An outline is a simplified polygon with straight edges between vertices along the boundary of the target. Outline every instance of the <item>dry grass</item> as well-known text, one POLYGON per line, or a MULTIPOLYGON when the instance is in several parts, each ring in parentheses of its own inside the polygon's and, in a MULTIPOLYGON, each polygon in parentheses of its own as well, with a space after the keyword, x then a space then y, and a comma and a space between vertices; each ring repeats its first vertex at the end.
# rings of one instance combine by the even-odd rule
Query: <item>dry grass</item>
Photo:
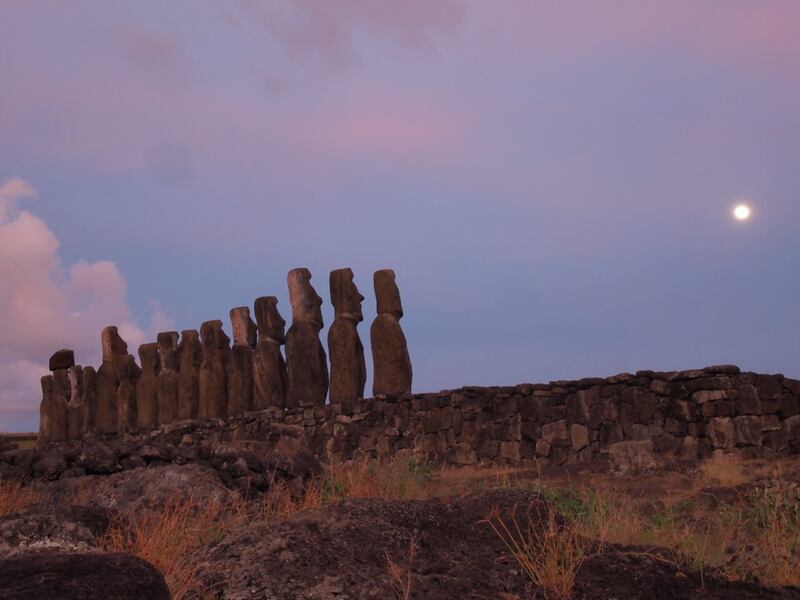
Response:
POLYGON ((40 500, 39 494, 28 486, 24 486, 19 482, 11 482, 0 479, 0 516, 11 514, 17 512, 30 505, 35 503, 40 500))
POLYGON ((416 548, 416 540, 412 538, 409 547, 409 555, 405 569, 399 564, 394 561, 386 551, 385 553, 387 565, 393 586, 393 590, 397 600, 410 600, 412 591, 413 573, 413 564, 416 548))
POLYGON ((485 519, 524 572, 544 594, 545 598, 564 599, 571 597, 577 573, 589 553, 590 543, 570 524, 559 523, 555 512, 551 506, 546 515, 532 515, 530 506, 521 525, 514 510, 509 518, 504 519, 497 508, 485 519), (543 521, 546 525, 541 527, 543 521))

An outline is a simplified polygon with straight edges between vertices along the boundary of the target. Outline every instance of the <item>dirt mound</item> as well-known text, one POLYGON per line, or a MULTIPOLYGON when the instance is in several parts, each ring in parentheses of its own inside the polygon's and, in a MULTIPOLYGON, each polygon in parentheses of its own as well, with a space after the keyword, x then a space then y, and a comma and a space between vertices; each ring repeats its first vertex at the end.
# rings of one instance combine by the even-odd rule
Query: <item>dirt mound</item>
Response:
MULTIPOLYGON (((538 591, 507 554, 502 542, 482 520, 496 505, 508 513, 514 506, 532 508, 533 517, 547 515, 547 507, 536 494, 519 491, 497 490, 471 496, 448 504, 434 501, 389 501, 374 499, 360 499, 301 513, 283 522, 257 524, 229 535, 209 547, 199 558, 204 582, 215 598, 310 599, 366 600, 398 597, 399 587, 390 574, 389 560, 406 573, 411 559, 412 598, 439 599, 535 598, 538 591)), ((800 593, 792 590, 768 590, 752 584, 736 583, 685 573, 665 561, 638 551, 610 548, 586 561, 577 576, 575 598, 798 598, 800 593)))
POLYGON ((169 600, 170 594, 162 576, 155 568, 139 558, 123 554, 62 554, 49 552, 23 555, 0 561, 0 600, 106 600, 110 599, 121 600, 169 600))

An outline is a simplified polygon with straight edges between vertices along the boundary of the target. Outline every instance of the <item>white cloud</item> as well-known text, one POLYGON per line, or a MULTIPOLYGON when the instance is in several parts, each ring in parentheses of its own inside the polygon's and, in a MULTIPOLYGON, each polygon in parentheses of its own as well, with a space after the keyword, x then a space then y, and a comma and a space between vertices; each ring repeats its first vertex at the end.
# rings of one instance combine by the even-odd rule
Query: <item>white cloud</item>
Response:
POLYGON ((157 332, 171 327, 170 319, 155 301, 151 301, 151 321, 143 328, 136 321, 126 301, 126 281, 113 261, 81 262, 63 268, 58 253, 60 244, 43 220, 26 210, 17 210, 18 201, 36 196, 35 188, 21 179, 12 179, 0 185, 0 428, 36 428, 39 402, 41 397, 39 380, 47 371, 47 359, 57 349, 67 347, 75 350, 77 363, 97 365, 100 360, 100 332, 106 325, 117 325, 131 352, 157 332))

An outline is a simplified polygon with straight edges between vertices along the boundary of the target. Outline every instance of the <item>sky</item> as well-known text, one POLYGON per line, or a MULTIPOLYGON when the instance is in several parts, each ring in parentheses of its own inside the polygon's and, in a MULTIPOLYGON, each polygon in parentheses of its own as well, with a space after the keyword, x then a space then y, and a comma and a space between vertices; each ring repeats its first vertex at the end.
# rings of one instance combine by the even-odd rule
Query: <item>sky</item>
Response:
POLYGON ((285 273, 293 267, 309 267, 330 325, 328 271, 349 266, 365 299, 361 333, 369 356, 369 324, 375 313, 372 272, 381 268, 395 268, 405 310, 404 327, 414 368, 414 392, 472 385, 508 385, 649 369, 670 370, 733 362, 746 369, 800 377, 800 7, 796 0, 610 0, 603 2, 436 0, 314 2, 310 0, 129 2, 32 0, 0 2, 0 430, 35 430, 48 356, 61 347, 74 348, 80 365, 99 365, 101 328, 117 324, 132 353, 161 330, 198 328, 204 320, 221 319, 230 336, 228 310, 276 294, 283 317, 290 317, 285 273), (741 201, 753 207, 752 219, 736 222, 731 211, 741 201))

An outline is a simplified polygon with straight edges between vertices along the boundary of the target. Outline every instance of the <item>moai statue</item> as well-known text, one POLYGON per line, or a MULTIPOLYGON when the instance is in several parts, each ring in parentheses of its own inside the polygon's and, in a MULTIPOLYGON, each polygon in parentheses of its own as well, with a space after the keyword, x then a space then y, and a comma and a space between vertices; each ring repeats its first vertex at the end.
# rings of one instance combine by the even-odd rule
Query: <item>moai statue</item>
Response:
POLYGON ((85 408, 83 402, 84 396, 82 388, 82 366, 74 365, 68 369, 68 378, 70 391, 70 395, 67 407, 67 439, 72 440, 79 440, 83 438, 84 430, 84 418, 85 408))
POLYGON ((229 339, 222 329, 222 322, 218 320, 204 322, 201 326, 201 335, 203 354, 203 359, 199 373, 199 419, 204 420, 227 417, 227 367, 230 357, 229 339))
POLYGON ((158 343, 147 343, 139 346, 138 352, 140 359, 142 374, 137 383, 137 421, 138 429, 143 432, 152 430, 158 427, 158 377, 160 366, 158 347, 158 343))
POLYGON ((53 354, 48 362, 53 375, 42 378, 43 399, 40 411, 41 415, 40 432, 44 426, 47 435, 41 435, 42 441, 48 441, 55 442, 69 439, 68 406, 71 394, 69 375, 69 369, 74 368, 74 354, 72 350, 62 349, 53 354))
POLYGON ((199 373, 203 358, 203 351, 198 332, 194 330, 183 330, 178 348, 180 362, 178 396, 178 419, 183 420, 194 420, 198 419, 199 395, 199 373))
POLYGON ((331 366, 330 375, 330 403, 348 402, 363 397, 366 375, 366 370, 363 346, 357 331, 357 324, 363 320, 361 305, 364 298, 359 292, 353 280, 353 273, 350 268, 334 270, 330 274, 330 287, 331 299, 335 312, 335 317, 328 333, 328 348, 331 366))
POLYGON ((178 419, 179 370, 178 341, 178 333, 174 331, 158 333, 157 339, 160 369, 158 376, 158 425, 166 425, 172 423, 178 419))
POLYGON ((40 406, 40 417, 38 442, 40 445, 51 441, 53 428, 52 429, 53 393, 54 384, 52 374, 41 377, 42 399, 40 406))
POLYGON ((122 361, 121 366, 119 384, 117 391, 118 421, 118 432, 121 434, 134 433, 137 431, 137 417, 136 384, 141 374, 141 370, 132 355, 127 354, 122 361))
POLYGON ((254 350, 256 343, 256 324, 251 320, 249 307, 238 307, 230 310, 230 316, 233 334, 233 345, 228 366, 228 377, 227 381, 228 395, 228 416, 239 416, 253 408, 253 384, 254 350))
POLYGON ((135 404, 132 408, 127 403, 131 400, 130 385, 123 385, 128 379, 136 376, 135 362, 131 366, 132 358, 128 353, 126 342, 121 338, 115 325, 103 329, 101 336, 103 361, 96 375, 96 413, 94 419, 97 434, 104 435, 127 432, 135 423, 135 404))
POLYGON ((393 270, 385 269, 374 272, 374 286, 377 303, 377 316, 372 324, 370 332, 374 369, 373 380, 373 395, 397 396, 411 392, 412 378, 412 369, 406 340, 399 321, 403 314, 399 291, 395 282, 395 274, 393 270))
POLYGON ((327 395, 329 379, 328 374, 326 353, 319 339, 319 333, 323 326, 321 307, 322 301, 310 283, 311 275, 307 268, 292 269, 288 274, 288 283, 292 314, 292 324, 286 336, 286 357, 288 377, 287 407, 308 406, 323 406, 327 395))
POLYGON ((83 425, 82 430, 84 436, 94 436, 97 432, 96 420, 97 412, 96 377, 96 372, 93 367, 87 366, 82 369, 81 374, 81 382, 80 387, 82 398, 81 402, 83 407, 83 425))
POLYGON ((257 324, 259 340, 255 350, 254 365, 254 390, 253 409, 262 410, 270 406, 285 407, 288 381, 286 364, 280 348, 285 341, 285 321, 277 310, 278 299, 273 296, 256 298, 254 307, 257 324))

